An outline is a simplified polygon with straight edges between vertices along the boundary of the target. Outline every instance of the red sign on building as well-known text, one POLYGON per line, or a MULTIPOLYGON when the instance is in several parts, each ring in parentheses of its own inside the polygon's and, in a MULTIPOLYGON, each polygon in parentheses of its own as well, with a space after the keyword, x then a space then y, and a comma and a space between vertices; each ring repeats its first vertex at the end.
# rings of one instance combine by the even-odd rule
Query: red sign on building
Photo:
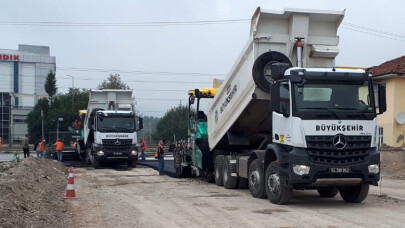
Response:
POLYGON ((20 61, 19 59, 19 55, 12 55, 4 54, 0 54, 0 60, 9 61, 20 61))

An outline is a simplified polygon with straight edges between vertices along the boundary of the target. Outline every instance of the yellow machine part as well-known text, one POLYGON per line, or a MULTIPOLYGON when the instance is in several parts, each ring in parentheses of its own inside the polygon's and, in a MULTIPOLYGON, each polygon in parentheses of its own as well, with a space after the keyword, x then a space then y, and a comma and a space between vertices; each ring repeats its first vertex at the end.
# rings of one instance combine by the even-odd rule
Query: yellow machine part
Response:
POLYGON ((79 115, 84 115, 82 114, 86 115, 87 114, 87 110, 80 110, 78 111, 79 115))
MULTIPOLYGON (((218 90, 218 88, 202 88, 198 89, 200 90, 201 97, 204 97, 213 98, 216 94, 218 90)), ((188 95, 195 95, 195 90, 189 90, 188 93, 188 95)))

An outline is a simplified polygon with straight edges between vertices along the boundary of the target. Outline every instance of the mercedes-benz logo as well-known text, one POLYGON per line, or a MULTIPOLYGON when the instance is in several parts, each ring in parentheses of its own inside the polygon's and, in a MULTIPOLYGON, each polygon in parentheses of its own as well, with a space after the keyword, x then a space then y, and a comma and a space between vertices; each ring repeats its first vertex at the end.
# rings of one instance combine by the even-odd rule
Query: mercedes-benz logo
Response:
POLYGON ((347 144, 347 140, 345 136, 341 134, 339 134, 335 136, 332 141, 333 145, 336 149, 341 150, 345 148, 347 144))
POLYGON ((117 140, 113 143, 116 145, 120 145, 122 143, 118 140, 120 139, 115 139, 117 140))

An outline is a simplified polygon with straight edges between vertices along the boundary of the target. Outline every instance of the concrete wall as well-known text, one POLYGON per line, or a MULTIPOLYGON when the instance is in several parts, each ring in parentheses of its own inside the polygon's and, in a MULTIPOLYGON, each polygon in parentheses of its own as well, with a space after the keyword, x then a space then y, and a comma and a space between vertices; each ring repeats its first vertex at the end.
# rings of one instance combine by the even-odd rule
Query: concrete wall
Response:
POLYGON ((397 142, 398 137, 404 133, 405 129, 405 125, 399 125, 396 121, 396 116, 398 112, 405 112, 405 77, 391 77, 393 78, 381 79, 376 79, 377 83, 385 83, 386 85, 387 107, 387 111, 383 114, 378 116, 377 121, 379 127, 383 127, 384 135, 383 143, 389 146, 396 147, 403 147, 403 141, 397 142))

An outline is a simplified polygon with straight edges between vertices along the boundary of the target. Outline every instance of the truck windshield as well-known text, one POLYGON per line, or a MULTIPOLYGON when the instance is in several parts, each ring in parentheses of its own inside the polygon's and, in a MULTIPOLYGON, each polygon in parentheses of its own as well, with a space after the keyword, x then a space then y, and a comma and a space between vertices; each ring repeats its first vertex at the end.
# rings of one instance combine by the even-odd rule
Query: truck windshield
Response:
POLYGON ((370 90, 369 81, 335 81, 331 82, 319 81, 307 81, 305 84, 301 85, 294 84, 295 107, 296 113, 325 113, 336 117, 340 113, 345 113, 351 115, 358 113, 362 114, 367 113, 375 113, 374 103, 372 97, 373 94, 370 90))
POLYGON ((135 126, 134 117, 101 117, 103 118, 98 118, 98 121, 97 130, 101 132, 135 132, 135 126))

